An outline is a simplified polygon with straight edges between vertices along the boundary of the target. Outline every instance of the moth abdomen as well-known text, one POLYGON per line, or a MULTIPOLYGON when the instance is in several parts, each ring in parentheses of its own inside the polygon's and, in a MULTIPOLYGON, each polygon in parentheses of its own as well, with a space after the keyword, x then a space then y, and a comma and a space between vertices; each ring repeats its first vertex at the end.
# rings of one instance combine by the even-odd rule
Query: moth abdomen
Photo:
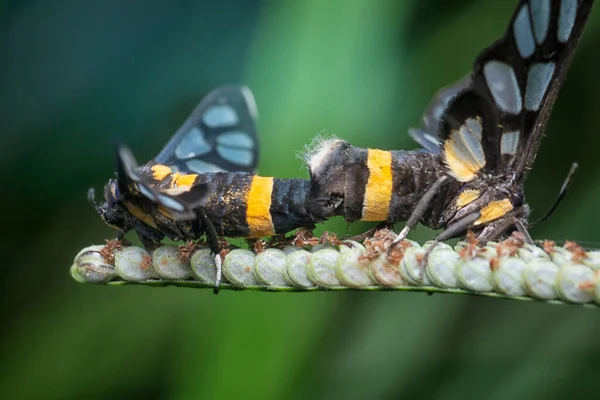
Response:
POLYGON ((306 207, 310 189, 310 181, 302 179, 283 179, 240 173, 213 173, 200 175, 202 181, 213 185, 214 190, 203 205, 204 211, 215 227, 219 235, 231 237, 264 237, 287 232, 300 227, 314 227, 314 221, 306 207))
MULTIPOLYGON (((404 221, 410 216, 419 199, 425 192, 445 171, 440 155, 418 151, 408 151, 396 150, 392 151, 354 147, 345 141, 334 139, 322 143, 320 148, 308 160, 311 177, 311 199, 315 200, 309 206, 312 213, 324 219, 337 215, 343 216, 348 222, 360 221, 392 222, 404 221), (338 199, 337 205, 333 200, 338 199)), ((451 200, 442 199, 436 201, 444 205, 451 200)))

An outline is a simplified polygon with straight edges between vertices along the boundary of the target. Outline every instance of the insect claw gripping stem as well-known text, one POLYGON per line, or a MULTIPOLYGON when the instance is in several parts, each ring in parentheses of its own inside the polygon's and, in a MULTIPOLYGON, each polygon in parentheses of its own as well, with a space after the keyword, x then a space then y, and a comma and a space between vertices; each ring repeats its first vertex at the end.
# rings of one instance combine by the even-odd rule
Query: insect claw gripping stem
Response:
POLYGON ((461 232, 462 232, 476 220, 480 217, 480 213, 476 212, 477 213, 472 213, 465 216, 461 219, 447 226, 446 229, 437 235, 432 242, 425 252, 421 261, 420 262, 421 276, 422 278, 428 261, 429 255, 435 248, 439 243, 449 239, 457 236, 461 232))
POLYGON ((221 256, 218 252, 215 256, 216 275, 215 282, 213 289, 213 294, 218 294, 220 289, 220 287, 222 280, 222 263, 221 256))
POLYGON ((521 220, 517 219, 515 219, 514 223, 517 228, 518 232, 522 234, 524 242, 528 244, 535 244, 529 233, 527 229, 521 220))
POLYGON ((200 221, 206 230, 206 235, 207 243, 211 251, 215 255, 216 275, 213 291, 214 295, 219 293, 222 278, 222 259, 221 255, 222 249, 216 230, 212 222, 208 217, 203 207, 199 207, 197 211, 197 215, 200 221))
POLYGON ((211 248, 211 250, 214 254, 214 256, 216 271, 215 283, 213 289, 213 294, 218 294, 219 292, 222 280, 222 263, 228 253, 229 253, 228 243, 225 239, 221 239, 217 241, 219 249, 222 249, 218 252, 214 252, 211 248))
POLYGON ((130 241, 125 238, 125 234, 123 231, 119 230, 117 234, 116 240, 122 242, 120 243, 124 246, 131 246, 132 244, 130 241))
POLYGON ((427 264, 429 257, 429 255, 433 250, 439 243, 438 241, 434 239, 423 255, 419 263, 419 278, 422 279, 424 277, 427 264))
POLYGON ((408 234, 412 228, 407 225, 400 231, 400 232, 397 236, 392 243, 392 245, 395 245, 400 242, 404 240, 408 235, 408 234))

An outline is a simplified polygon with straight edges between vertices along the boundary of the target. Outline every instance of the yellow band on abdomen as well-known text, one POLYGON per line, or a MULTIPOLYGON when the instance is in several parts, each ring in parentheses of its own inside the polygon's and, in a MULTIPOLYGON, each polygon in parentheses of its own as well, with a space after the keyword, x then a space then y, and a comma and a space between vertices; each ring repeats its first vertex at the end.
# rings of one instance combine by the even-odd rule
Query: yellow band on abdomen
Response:
POLYGON ((273 178, 267 177, 254 176, 247 197, 247 206, 246 219, 250 232, 250 237, 258 237, 271 236, 275 234, 275 230, 273 224, 270 212, 272 189, 273 191, 273 178))
POLYGON ((365 190, 362 215, 361 221, 387 221, 389 214, 389 207, 391 202, 393 181, 392 180, 392 167, 391 169, 392 157, 391 152, 372 149, 368 149, 368 155, 367 166, 369 170, 369 176, 365 190))

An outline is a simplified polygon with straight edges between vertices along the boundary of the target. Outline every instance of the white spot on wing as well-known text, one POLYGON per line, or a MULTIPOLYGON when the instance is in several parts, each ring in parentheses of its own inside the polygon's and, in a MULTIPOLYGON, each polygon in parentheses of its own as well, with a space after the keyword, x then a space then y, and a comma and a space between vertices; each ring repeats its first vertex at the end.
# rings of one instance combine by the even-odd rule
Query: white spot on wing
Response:
POLYGON ((156 197, 153 192, 149 190, 146 186, 139 184, 137 186, 138 191, 144 196, 152 201, 156 201, 157 200, 156 197))
POLYGON ((220 156, 224 159, 232 163, 244 166, 249 166, 253 163, 254 159, 252 151, 246 149, 234 148, 218 145, 217 145, 216 149, 220 156))
POLYGON ((196 127, 190 128, 190 130, 176 147, 175 152, 176 156, 180 159, 187 159, 199 156, 206 153, 210 151, 211 149, 208 143, 206 142, 203 131, 196 127))
POLYGON ((168 196, 160 194, 159 193, 158 200, 161 205, 162 205, 173 210, 180 211, 184 211, 185 208, 182 204, 168 196))
POLYGON ((455 162, 449 162, 448 165, 453 172, 453 176, 459 180, 464 181, 467 179, 472 179, 477 172, 484 167, 486 163, 485 156, 481 142, 482 126, 480 120, 469 118, 465 122, 458 130, 453 130, 445 145, 446 153, 446 157, 450 156, 455 162), (466 170, 470 172, 465 174, 466 170))
POLYGON ((515 155, 517 151, 519 141, 520 133, 519 131, 513 131, 509 132, 502 133, 501 142, 501 154, 515 155))
POLYGON ((539 63, 532 66, 529 71, 528 75, 525 98, 525 107, 529 110, 534 111, 538 110, 545 94, 551 81, 555 67, 554 63, 551 62, 547 63, 539 63))
POLYGON ((530 22, 529 14, 527 5, 524 4, 516 16, 513 27, 513 32, 520 55, 524 58, 526 58, 532 55, 535 49, 535 45, 532 28, 530 22))
POLYGON ((185 162, 190 171, 201 174, 203 173, 207 173, 224 172, 225 170, 211 163, 208 163, 201 160, 196 159, 192 159, 185 162))
POLYGON ((242 149, 253 149, 255 146, 253 139, 246 133, 238 131, 234 131, 230 132, 224 133, 216 137, 217 143, 222 146, 235 148, 242 149))
POLYGON ((478 119, 469 118, 465 121, 465 125, 461 127, 461 130, 464 130, 474 137, 477 141, 478 142, 480 142, 482 137, 482 128, 481 123, 478 119))
POLYGON ((207 110, 203 116, 203 120, 206 125, 212 128, 224 127, 237 125, 239 123, 239 119, 237 114, 234 108, 228 105, 214 105, 207 110))
POLYGON ((537 44, 541 44, 545 41, 548 31, 550 19, 550 0, 531 0, 530 5, 531 9, 531 13, 536 40, 537 44))
POLYGON ((565 43, 569 38, 571 34, 575 22, 577 9, 577 0, 562 0, 560 6, 558 22, 558 26, 557 37, 560 42, 565 43))
POLYGON ((435 137, 429 134, 425 133, 424 132, 423 136, 426 140, 432 143, 436 146, 439 147, 441 144, 439 140, 435 137))
POLYGON ((478 120, 470 118, 465 121, 465 124, 460 127, 458 131, 453 131, 451 138, 458 146, 465 159, 468 160, 468 164, 476 165, 480 168, 485 165, 485 157, 482 145, 481 144, 481 136, 482 128, 481 124, 478 120))
POLYGON ((520 113, 522 106, 522 97, 514 71, 508 64, 498 61, 489 61, 483 68, 486 81, 489 88, 496 103, 500 109, 506 112, 514 114, 520 113))

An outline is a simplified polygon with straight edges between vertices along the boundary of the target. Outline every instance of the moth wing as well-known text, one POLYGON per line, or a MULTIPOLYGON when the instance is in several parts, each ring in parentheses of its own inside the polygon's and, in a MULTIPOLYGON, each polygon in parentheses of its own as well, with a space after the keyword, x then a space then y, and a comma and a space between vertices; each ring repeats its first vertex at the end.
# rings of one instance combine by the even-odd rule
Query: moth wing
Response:
POLYGON ((259 143, 256 129, 257 109, 253 95, 247 87, 241 86, 225 86, 214 90, 203 99, 158 155, 154 159, 155 163, 166 165, 177 171, 188 173, 196 173, 232 171, 254 173, 257 165, 259 153, 259 143))

